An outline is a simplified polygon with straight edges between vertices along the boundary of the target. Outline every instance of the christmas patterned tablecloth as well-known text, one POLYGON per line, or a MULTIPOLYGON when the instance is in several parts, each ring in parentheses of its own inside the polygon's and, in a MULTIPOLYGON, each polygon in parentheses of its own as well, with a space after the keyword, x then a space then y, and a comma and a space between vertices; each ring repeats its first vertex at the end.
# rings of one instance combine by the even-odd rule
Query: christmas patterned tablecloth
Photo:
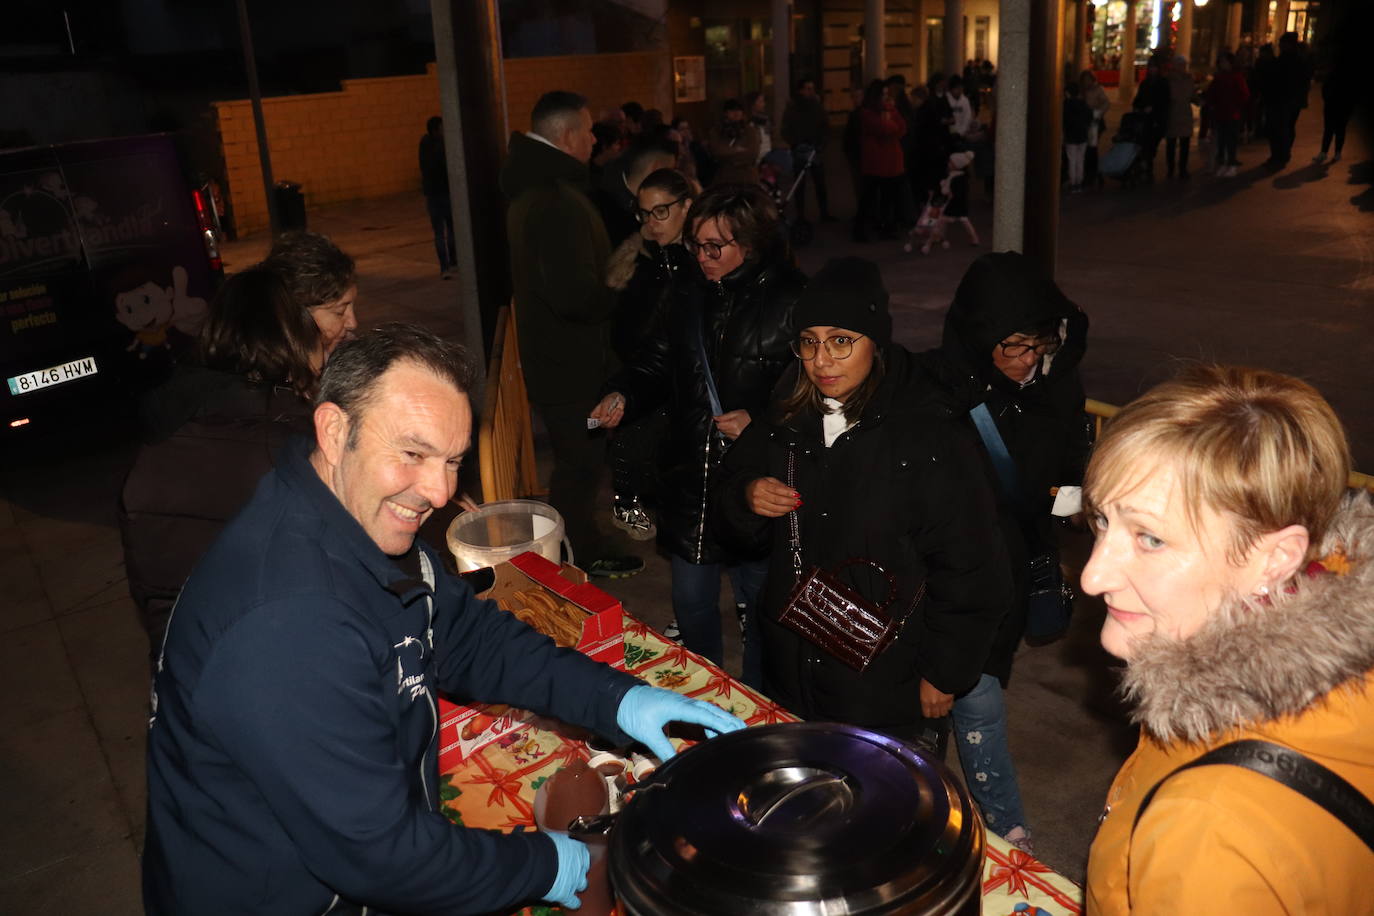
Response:
MULTIPOLYGON (((467 827, 506 830, 534 829, 533 800, 537 788, 570 759, 589 756, 585 744, 562 736, 547 723, 536 720, 501 737, 440 776, 444 810, 451 820, 467 827)), ((642 622, 625 615, 626 669, 646 682, 719 705, 751 725, 796 721, 794 715, 683 647, 669 641, 642 622)), ((983 880, 983 916, 1063 916, 1082 912, 1082 891, 1077 885, 989 831, 983 880)), ((522 912, 535 916, 562 912, 558 908, 534 907, 522 912)))

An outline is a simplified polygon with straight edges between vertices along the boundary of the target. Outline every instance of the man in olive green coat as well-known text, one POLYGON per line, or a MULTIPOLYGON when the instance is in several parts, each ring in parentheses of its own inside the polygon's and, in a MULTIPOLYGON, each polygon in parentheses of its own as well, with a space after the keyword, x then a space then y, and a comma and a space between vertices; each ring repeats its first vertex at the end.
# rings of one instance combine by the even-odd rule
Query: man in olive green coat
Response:
POLYGON ((586 98, 574 93, 553 90, 543 95, 532 111, 530 132, 514 134, 499 181, 509 202, 507 225, 521 358, 529 398, 548 430, 555 461, 550 484, 550 502, 562 515, 579 564, 591 575, 623 577, 640 571, 642 559, 621 555, 595 522, 596 501, 604 471, 604 434, 587 430, 586 417, 598 400, 600 387, 614 369, 609 330, 617 296, 605 283, 605 269, 610 250, 606 229, 590 196, 588 164, 594 141, 586 98))

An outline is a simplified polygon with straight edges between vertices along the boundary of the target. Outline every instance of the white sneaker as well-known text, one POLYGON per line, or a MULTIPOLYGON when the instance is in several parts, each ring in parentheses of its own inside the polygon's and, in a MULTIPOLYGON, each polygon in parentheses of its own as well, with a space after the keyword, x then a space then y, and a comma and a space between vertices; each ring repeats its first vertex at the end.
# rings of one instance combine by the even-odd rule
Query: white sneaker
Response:
POLYGON ((626 506, 619 504, 613 505, 613 524, 618 528, 625 531, 633 540, 648 540, 654 538, 656 534, 656 525, 637 500, 626 506))
POLYGON ((681 634, 676 619, 672 619, 662 630, 662 634, 667 640, 681 643, 681 634))
POLYGON ((1032 845, 1030 832, 1023 825, 1018 825, 1008 832, 1004 837, 1008 843, 1026 853, 1030 855, 1034 856, 1034 850, 1032 845))

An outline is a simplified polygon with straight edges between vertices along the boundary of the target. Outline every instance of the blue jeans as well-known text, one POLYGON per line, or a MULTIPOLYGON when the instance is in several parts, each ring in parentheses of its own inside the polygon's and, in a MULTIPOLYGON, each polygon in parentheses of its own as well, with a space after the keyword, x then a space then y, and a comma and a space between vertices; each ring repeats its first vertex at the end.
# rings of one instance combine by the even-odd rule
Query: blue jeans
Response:
POLYGON ((741 681, 758 690, 762 682, 761 651, 757 619, 757 605, 769 564, 764 560, 733 564, 693 564, 673 554, 671 560, 671 600, 683 644, 723 668, 723 643, 720 607, 721 572, 729 574, 736 605, 745 605, 745 648, 741 681))
POLYGON ((456 254, 454 228, 450 199, 446 196, 426 196, 425 201, 433 232, 436 254, 442 271, 446 271, 456 266, 456 254))
POLYGON ((1025 816, 1014 766, 1008 745, 1006 714, 1000 682, 990 674, 983 674, 974 689, 954 701, 952 713, 953 736, 966 782, 971 794, 981 810, 988 828, 1003 836, 1017 826, 1025 827, 1025 816))

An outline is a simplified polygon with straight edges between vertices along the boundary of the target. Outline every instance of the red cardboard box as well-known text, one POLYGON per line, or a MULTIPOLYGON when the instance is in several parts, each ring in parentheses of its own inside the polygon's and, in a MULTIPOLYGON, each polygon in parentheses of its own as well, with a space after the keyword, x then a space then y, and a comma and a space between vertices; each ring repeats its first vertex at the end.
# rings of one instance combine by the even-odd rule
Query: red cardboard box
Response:
MULTIPOLYGON (((625 671, 623 616, 620 602, 588 582, 586 574, 576 567, 565 564, 561 567, 534 552, 525 552, 495 567, 495 583, 481 597, 495 600, 529 588, 532 582, 587 612, 576 649, 598 661, 625 671)), ((478 704, 460 705, 439 698, 440 727, 439 766, 441 772, 446 772, 479 749, 526 724, 534 713, 501 705, 478 704)))

